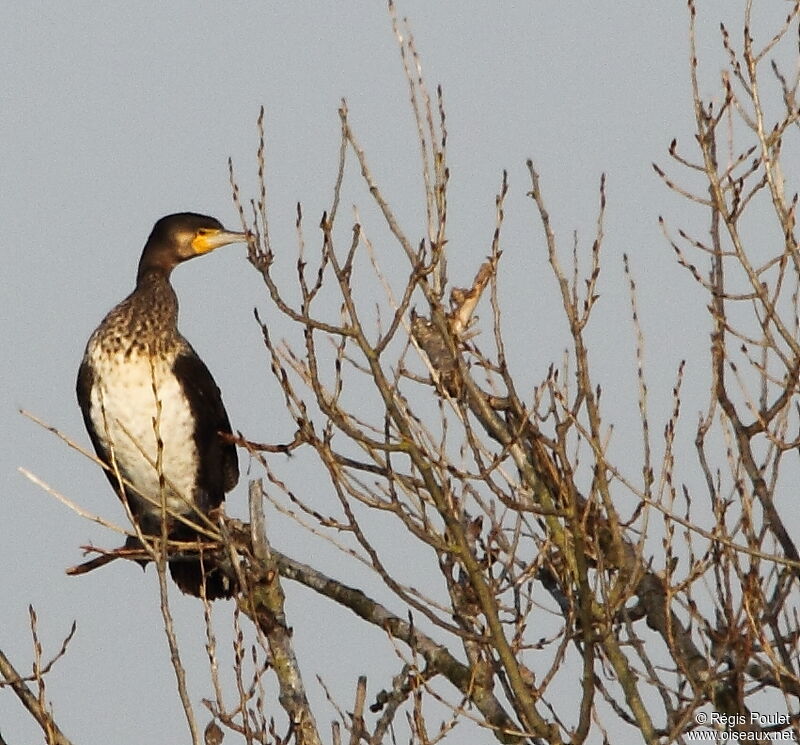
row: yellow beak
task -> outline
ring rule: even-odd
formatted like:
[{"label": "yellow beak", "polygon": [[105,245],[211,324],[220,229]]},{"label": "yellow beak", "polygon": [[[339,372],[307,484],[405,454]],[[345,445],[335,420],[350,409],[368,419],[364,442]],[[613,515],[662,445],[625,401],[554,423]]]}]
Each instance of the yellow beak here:
[{"label": "yellow beak", "polygon": [[246,242],[248,237],[246,233],[221,230],[214,232],[209,232],[198,235],[192,240],[192,247],[196,254],[205,254],[219,247],[236,242]]}]

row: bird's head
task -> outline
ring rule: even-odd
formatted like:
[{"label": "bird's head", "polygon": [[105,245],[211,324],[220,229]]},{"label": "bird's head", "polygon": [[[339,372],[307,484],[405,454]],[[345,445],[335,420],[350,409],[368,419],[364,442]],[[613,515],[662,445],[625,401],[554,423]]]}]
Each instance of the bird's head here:
[{"label": "bird's head", "polygon": [[169,274],[176,265],[191,258],[208,253],[219,247],[236,242],[244,242],[248,239],[246,233],[227,231],[217,219],[209,216],[186,212],[166,216],[156,222],[143,251],[139,265],[138,278],[153,270]]}]

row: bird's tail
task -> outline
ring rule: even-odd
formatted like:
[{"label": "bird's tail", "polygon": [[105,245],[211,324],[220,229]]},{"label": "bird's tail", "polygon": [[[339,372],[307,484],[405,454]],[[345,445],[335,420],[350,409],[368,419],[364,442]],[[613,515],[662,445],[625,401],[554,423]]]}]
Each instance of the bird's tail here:
[{"label": "bird's tail", "polygon": [[205,553],[201,557],[191,556],[181,556],[170,559],[169,564],[170,573],[174,582],[183,593],[197,597],[203,597],[203,586],[205,586],[205,597],[209,600],[229,598],[236,594],[238,590],[237,583],[225,572],[211,553]]},{"label": "bird's tail", "polygon": [[[175,555],[169,559],[169,568],[173,581],[183,593],[199,598],[203,597],[203,586],[205,590],[205,597],[209,600],[232,598],[239,590],[233,571],[226,571],[220,564],[227,560],[224,554],[218,550],[204,550],[199,542],[199,556],[197,552]],[[126,548],[142,548],[141,543],[136,536],[129,536],[126,542]],[[184,530],[181,535],[176,535],[173,530],[172,539],[179,540],[191,540]],[[146,561],[141,561],[142,567],[146,566]]]}]

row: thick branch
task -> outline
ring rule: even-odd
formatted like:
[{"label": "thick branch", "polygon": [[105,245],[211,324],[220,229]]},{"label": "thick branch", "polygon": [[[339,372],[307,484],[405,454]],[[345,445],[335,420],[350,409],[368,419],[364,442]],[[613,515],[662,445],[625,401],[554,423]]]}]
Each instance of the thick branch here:
[{"label": "thick branch", "polygon": [[[292,631],[287,625],[284,609],[285,597],[280,583],[277,559],[267,540],[264,520],[262,486],[260,480],[250,481],[249,498],[251,522],[250,527],[253,554],[257,561],[246,574],[247,592],[242,594],[238,600],[240,608],[256,625],[267,641],[271,655],[271,663],[279,683],[279,701],[284,709],[295,732],[298,745],[322,745],[313,714],[307,698],[299,667],[292,644]],[[257,574],[251,570],[258,568]]]}]

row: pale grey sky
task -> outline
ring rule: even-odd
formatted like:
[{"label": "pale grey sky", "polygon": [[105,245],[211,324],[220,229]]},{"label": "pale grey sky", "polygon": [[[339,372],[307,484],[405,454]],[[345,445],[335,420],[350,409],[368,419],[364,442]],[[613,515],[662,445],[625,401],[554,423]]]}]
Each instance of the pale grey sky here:
[{"label": "pale grey sky", "polygon": [[[197,3],[179,0],[169,3],[5,3],[0,10],[0,173],[3,279],[0,486],[0,556],[4,602],[0,607],[0,647],[26,672],[31,656],[27,606],[35,605],[48,655],[54,651],[74,618],[79,628],[67,656],[46,680],[58,723],[76,743],[188,742],[160,627],[153,573],[116,565],[82,578],[66,578],[64,568],[80,561],[79,544],[113,545],[117,538],[82,520],[18,474],[21,465],[87,508],[121,521],[121,511],[103,476],[81,457],[16,412],[23,406],[88,446],[74,395],[74,377],[86,339],[106,311],[131,290],[139,252],[156,218],[186,209],[213,214],[235,230],[226,159],[233,157],[245,196],[254,194],[256,116],[265,105],[275,252],[294,256],[294,203],[302,200],[310,232],[331,199],[339,135],[337,105],[346,96],[353,123],[387,196],[412,227],[421,205],[416,136],[399,58],[385,3],[365,0],[346,3]],[[455,283],[467,282],[488,250],[494,223],[494,197],[505,167],[511,183],[501,279],[506,292],[528,298],[517,362],[539,380],[566,343],[528,189],[525,159],[534,158],[563,247],[569,247],[573,228],[588,246],[593,233],[600,173],[608,174],[606,264],[593,339],[611,350],[593,361],[608,402],[635,383],[632,334],[620,256],[627,251],[638,278],[654,409],[663,422],[678,360],[688,357],[687,394],[697,407],[708,384],[703,366],[708,330],[694,322],[704,302],[676,264],[657,227],[659,213],[677,218],[685,206],[666,190],[651,170],[674,136],[689,140],[693,126],[687,62],[687,15],[684,3],[598,2],[431,2],[399,0],[399,10],[412,24],[429,85],[444,85],[450,140],[450,272]],[[257,440],[281,440],[292,436],[251,315],[255,305],[271,318],[262,285],[237,246],[179,269],[174,278],[182,304],[182,329],[215,374],[235,427]],[[310,690],[321,702],[317,671],[347,699],[364,662],[345,638],[335,646],[317,628],[347,622],[346,613],[290,586],[290,619]],[[197,659],[188,663],[195,702],[207,690],[200,618],[192,599],[175,598],[180,634]],[[718,20],[738,17],[738,1],[700,2],[701,47],[709,64],[706,93],[715,90]],[[11,745],[42,739],[15,697],[0,689],[0,732]],[[381,657],[369,671],[375,692],[398,667],[376,632]],[[277,546],[313,564],[312,544],[275,539]],[[637,427],[617,428],[617,447],[637,446]],[[246,479],[229,498],[231,512],[243,511]],[[331,559],[339,577],[357,583],[341,559]],[[325,483],[305,485],[324,500]],[[635,423],[635,408],[621,413]]]}]

